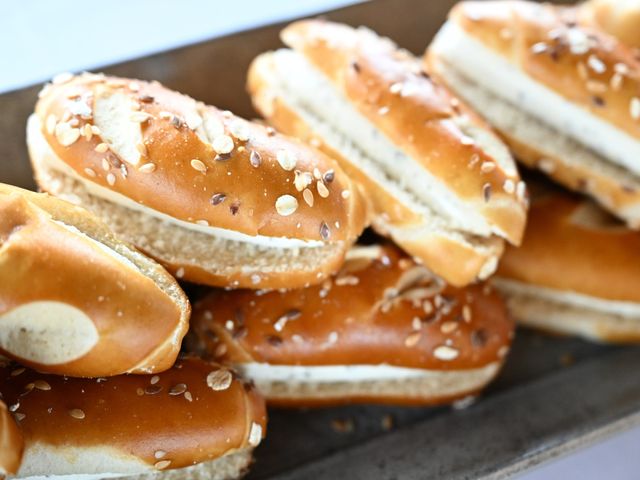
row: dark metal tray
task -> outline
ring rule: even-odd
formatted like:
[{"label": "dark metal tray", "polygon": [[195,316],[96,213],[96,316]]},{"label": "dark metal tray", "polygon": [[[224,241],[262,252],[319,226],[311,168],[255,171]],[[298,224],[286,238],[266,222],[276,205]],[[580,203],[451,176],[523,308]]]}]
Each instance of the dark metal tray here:
[{"label": "dark metal tray", "polygon": [[[347,478],[351,480],[441,478],[455,479],[478,478],[503,478],[618,430],[640,423],[640,376],[635,369],[640,363],[640,349],[607,347],[570,339],[553,338],[520,329],[504,371],[481,399],[466,409],[438,408],[402,408],[359,406],[301,411],[291,410],[271,410],[268,439],[259,447],[250,479],[320,479]],[[158,80],[170,87],[204,101],[249,117],[255,116],[244,88],[248,63],[260,52],[281,46],[277,35],[282,25],[274,25],[221,38],[105,68],[106,72],[124,76]],[[397,0],[378,0],[327,13],[329,18],[355,25],[367,25],[408,49],[420,55],[455,1]],[[0,95],[0,181],[26,187],[33,187],[25,143],[25,121],[33,108],[40,85]]]}]

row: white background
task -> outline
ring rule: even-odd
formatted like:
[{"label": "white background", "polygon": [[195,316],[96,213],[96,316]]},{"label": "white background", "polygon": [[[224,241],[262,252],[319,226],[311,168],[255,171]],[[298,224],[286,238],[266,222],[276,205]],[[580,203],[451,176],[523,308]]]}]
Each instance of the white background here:
[{"label": "white background", "polygon": [[[87,1],[55,0],[28,0],[16,1],[0,0],[0,92],[44,80],[61,71],[88,69],[244,29],[321,11],[356,2],[347,0],[181,0],[114,0],[97,3]],[[640,444],[640,429],[635,429],[546,465],[519,477],[524,480],[580,479],[585,480],[619,479],[640,479],[640,456],[637,449]]]}]

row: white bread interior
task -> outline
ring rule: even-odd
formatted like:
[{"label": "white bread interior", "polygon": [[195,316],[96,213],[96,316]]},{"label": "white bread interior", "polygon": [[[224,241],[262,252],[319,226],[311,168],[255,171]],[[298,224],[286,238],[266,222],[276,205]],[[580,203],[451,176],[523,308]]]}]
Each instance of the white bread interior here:
[{"label": "white bread interior", "polygon": [[[275,92],[329,147],[338,152],[399,203],[424,218],[423,224],[417,226],[410,232],[403,229],[390,227],[381,217],[374,221],[375,227],[396,236],[422,237],[427,232],[436,232],[459,243],[470,245],[486,253],[495,249],[485,241],[492,235],[504,236],[504,232],[492,225],[470,205],[459,198],[441,182],[389,140],[368,120],[331,84],[329,80],[301,55],[291,50],[279,50],[272,53],[271,68],[263,68],[260,73],[269,79],[269,84]],[[490,151],[504,147],[491,142],[487,135],[470,125],[460,124],[460,128],[469,136]],[[498,152],[494,152],[497,159],[504,157]]]},{"label": "white bread interior", "polygon": [[494,277],[492,282],[504,296],[510,311],[518,323],[529,327],[566,335],[574,335],[600,342],[637,343],[640,339],[640,304],[628,302],[606,300],[572,292],[559,291],[544,287],[522,283],[514,280]]},{"label": "white bread interior", "polygon": [[[55,154],[43,138],[37,117],[33,114],[29,119],[27,129],[27,141],[38,184],[49,193],[75,204],[81,205],[106,221],[116,234],[133,244],[151,256],[168,265],[187,265],[224,276],[231,276],[240,274],[256,276],[256,285],[260,282],[260,273],[314,272],[325,262],[341,254],[342,247],[339,243],[305,242],[295,239],[275,239],[261,243],[266,237],[259,238],[251,237],[251,241],[245,241],[232,235],[220,235],[210,227],[203,227],[174,219],[168,220],[167,216],[146,207],[131,208],[132,200],[113,201],[113,196],[123,197],[91,183],[69,172],[70,168]],[[234,231],[237,236],[250,237]]]},{"label": "white bread interior", "polygon": [[[431,52],[445,70],[437,72],[449,82],[449,75],[453,72],[472,80],[480,87],[492,93],[504,102],[515,105],[523,112],[550,126],[555,135],[557,131],[569,137],[588,149],[594,151],[602,158],[640,176],[640,142],[625,132],[569,101],[524,73],[521,69],[490,49],[468,34],[454,22],[448,21],[439,31],[430,47]],[[454,90],[479,111],[487,116],[487,105],[475,105],[474,100],[474,92],[467,92],[454,86]]]}]

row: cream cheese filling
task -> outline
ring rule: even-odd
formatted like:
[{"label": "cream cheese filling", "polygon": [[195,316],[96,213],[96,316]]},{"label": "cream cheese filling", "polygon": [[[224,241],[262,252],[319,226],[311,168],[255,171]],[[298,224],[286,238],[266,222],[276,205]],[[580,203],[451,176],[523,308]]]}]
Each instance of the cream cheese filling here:
[{"label": "cream cheese filling", "polygon": [[313,240],[306,240],[284,237],[275,237],[259,235],[254,236],[231,230],[217,227],[201,225],[181,220],[136,202],[125,196],[95,183],[81,176],[61,159],[55,153],[48,144],[41,132],[41,122],[36,115],[32,114],[28,120],[27,135],[31,150],[37,157],[37,161],[82,183],[90,194],[108,201],[157,218],[163,221],[184,228],[228,240],[259,245],[265,247],[287,249],[324,247],[323,241]]},{"label": "cream cheese filling", "polygon": [[632,317],[636,318],[640,317],[640,303],[624,301],[608,300],[595,297],[571,291],[564,291],[525,283],[518,281],[502,278],[496,278],[494,277],[491,282],[502,292],[508,297],[510,294],[515,295],[525,295],[560,304],[568,305],[626,317]]},{"label": "cream cheese filling", "polygon": [[[450,66],[482,87],[541,121],[603,156],[611,162],[626,168],[636,174],[640,174],[640,142],[628,134],[566,99],[524,73],[521,69],[487,47],[467,33],[458,25],[450,21],[444,25],[436,36],[430,47],[437,60]],[[458,94],[473,106],[473,98],[466,96],[464,91],[459,91]]]},{"label": "cream cheese filling", "polygon": [[250,362],[237,364],[233,366],[246,377],[261,382],[279,382],[320,383],[353,382],[418,379],[430,379],[435,380],[460,376],[467,376],[474,373],[490,375],[497,370],[498,364],[494,363],[475,369],[442,371],[413,368],[400,367],[383,364],[377,365],[337,365],[319,366],[275,365],[266,363]]}]

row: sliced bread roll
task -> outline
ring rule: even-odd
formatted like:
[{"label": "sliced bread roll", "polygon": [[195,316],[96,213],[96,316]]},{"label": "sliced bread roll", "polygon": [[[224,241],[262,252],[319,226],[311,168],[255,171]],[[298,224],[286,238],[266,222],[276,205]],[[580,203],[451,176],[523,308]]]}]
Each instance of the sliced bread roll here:
[{"label": "sliced bread roll", "polygon": [[373,226],[452,284],[460,286],[491,275],[503,250],[504,239],[518,245],[525,223],[525,190],[508,150],[479,118],[421,69],[419,61],[389,41],[364,28],[354,29],[345,25],[313,20],[295,22],[282,32],[282,40],[293,49],[265,53],[254,60],[249,72],[248,87],[256,107],[276,128],[304,139],[338,159],[345,170],[364,187],[373,206]]},{"label": "sliced bread roll", "polygon": [[108,223],[116,232],[159,261],[179,278],[212,285],[257,288],[292,288],[318,282],[339,268],[346,250],[363,229],[366,220],[363,201],[351,181],[333,160],[305,144],[275,133],[273,129],[244,120],[153,83],[89,74],[64,78],[46,87],[28,123],[28,146],[39,187],[89,208]]}]

